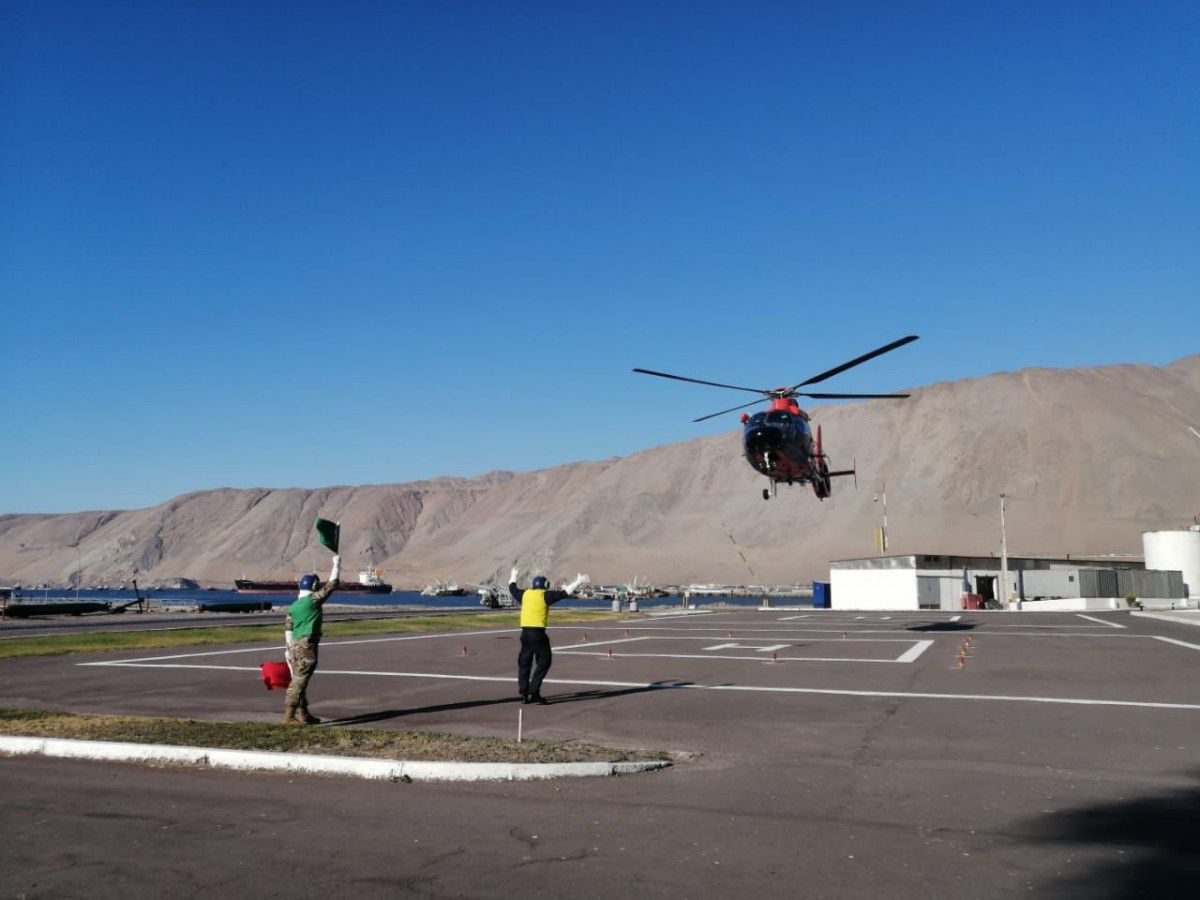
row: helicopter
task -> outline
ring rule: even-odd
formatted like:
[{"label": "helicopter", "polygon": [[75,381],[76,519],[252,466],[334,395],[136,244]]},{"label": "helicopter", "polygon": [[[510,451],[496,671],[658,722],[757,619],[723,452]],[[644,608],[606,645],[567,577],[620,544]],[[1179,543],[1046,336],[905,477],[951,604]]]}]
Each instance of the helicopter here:
[{"label": "helicopter", "polygon": [[800,408],[796,398],[802,396],[817,399],[906,399],[910,394],[805,393],[798,388],[815,384],[918,339],[918,335],[909,335],[789,387],[757,389],[708,381],[634,367],[633,372],[688,382],[760,394],[763,398],[698,418],[692,422],[699,422],[770,400],[770,410],[740,416],[743,426],[743,450],[747,461],[754,469],[768,478],[768,487],[763,489],[762,496],[765,501],[776,495],[777,486],[810,483],[817,498],[822,501],[831,495],[831,478],[842,476],[856,476],[855,468],[831,471],[827,454],[823,450],[820,424],[814,440],[807,413]]}]

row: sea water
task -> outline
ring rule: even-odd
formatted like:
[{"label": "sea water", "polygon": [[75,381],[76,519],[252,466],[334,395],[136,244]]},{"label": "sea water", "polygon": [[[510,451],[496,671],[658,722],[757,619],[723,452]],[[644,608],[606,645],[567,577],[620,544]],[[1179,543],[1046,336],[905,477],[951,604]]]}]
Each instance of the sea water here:
[{"label": "sea water", "polygon": [[[326,603],[328,607],[349,607],[389,609],[480,609],[481,605],[476,594],[453,597],[428,597],[416,591],[394,591],[389,594],[371,594],[359,592],[335,592]],[[152,608],[190,610],[201,604],[232,602],[260,602],[277,610],[288,606],[296,598],[294,593],[264,594],[245,594],[230,590],[180,590],[164,589],[141,589],[140,594]],[[132,589],[50,589],[21,589],[22,600],[91,601],[106,602],[115,607],[137,600],[137,596]],[[718,605],[756,608],[762,604],[761,596],[731,596],[691,595],[692,608],[703,608]],[[672,608],[682,608],[682,599],[677,595],[638,600],[639,608],[660,611]],[[611,609],[613,601],[600,599],[569,599],[561,602],[573,608],[592,609]],[[771,607],[811,606],[812,598],[772,596]],[[628,610],[627,601],[621,608]]]}]

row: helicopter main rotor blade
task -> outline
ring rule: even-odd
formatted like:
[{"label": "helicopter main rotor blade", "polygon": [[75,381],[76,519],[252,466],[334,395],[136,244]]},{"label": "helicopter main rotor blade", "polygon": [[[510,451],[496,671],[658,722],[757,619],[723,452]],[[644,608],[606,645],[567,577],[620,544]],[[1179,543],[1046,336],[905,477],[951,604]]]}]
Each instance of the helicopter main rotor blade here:
[{"label": "helicopter main rotor blade", "polygon": [[893,394],[861,394],[839,393],[813,393],[797,392],[797,396],[803,396],[818,399],[863,399],[886,398],[893,398],[897,399],[910,397],[910,394],[905,393]]},{"label": "helicopter main rotor blade", "polygon": [[636,373],[648,374],[671,379],[711,386],[751,392],[767,395],[771,392],[765,390],[724,384],[649,370],[635,367],[632,371]]},{"label": "helicopter main rotor blade", "polygon": [[692,420],[694,424],[712,418],[731,412],[746,408],[765,401],[766,398],[754,401],[727,409]]},{"label": "helicopter main rotor blade", "polygon": [[790,390],[795,390],[803,386],[817,383],[849,369],[918,339],[918,335],[909,335],[838,366],[793,386]]}]

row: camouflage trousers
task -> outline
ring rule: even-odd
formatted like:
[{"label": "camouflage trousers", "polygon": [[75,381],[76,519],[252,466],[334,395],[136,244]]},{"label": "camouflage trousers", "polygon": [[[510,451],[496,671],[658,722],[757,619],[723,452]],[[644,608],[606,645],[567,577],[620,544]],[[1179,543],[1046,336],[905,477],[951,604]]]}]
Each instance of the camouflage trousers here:
[{"label": "camouflage trousers", "polygon": [[319,639],[315,640],[309,637],[303,637],[294,640],[287,650],[287,658],[291,671],[291,682],[287,691],[286,700],[287,706],[294,706],[300,709],[307,709],[307,699],[306,692],[309,680],[317,668]]}]

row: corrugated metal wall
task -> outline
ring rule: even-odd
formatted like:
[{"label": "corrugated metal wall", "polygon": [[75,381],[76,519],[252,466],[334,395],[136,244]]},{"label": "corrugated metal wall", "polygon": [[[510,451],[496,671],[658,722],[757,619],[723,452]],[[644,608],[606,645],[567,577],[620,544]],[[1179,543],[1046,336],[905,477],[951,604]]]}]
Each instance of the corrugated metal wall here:
[{"label": "corrugated metal wall", "polygon": [[1121,597],[1132,596],[1139,598],[1181,599],[1185,596],[1183,586],[1182,573],[1178,571],[1168,571],[1118,570],[1116,574],[1118,591],[1114,596]]},{"label": "corrugated metal wall", "polygon": [[1124,596],[1119,589],[1117,574],[1115,570],[1084,569],[1079,571],[1079,577],[1081,588],[1080,596],[1087,597],[1103,597],[1118,598]]},{"label": "corrugated metal wall", "polygon": [[1181,599],[1185,596],[1181,572],[1174,571],[1157,571],[1110,569],[1057,569],[1024,571],[1020,575],[1022,595],[1025,599],[1044,598],[1123,598],[1131,595],[1137,598]]}]

